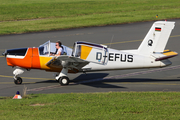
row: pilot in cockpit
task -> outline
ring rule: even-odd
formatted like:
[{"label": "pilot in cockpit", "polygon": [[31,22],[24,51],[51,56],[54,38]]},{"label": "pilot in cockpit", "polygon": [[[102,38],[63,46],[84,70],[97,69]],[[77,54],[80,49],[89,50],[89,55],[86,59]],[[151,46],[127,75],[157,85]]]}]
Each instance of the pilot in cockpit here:
[{"label": "pilot in cockpit", "polygon": [[50,55],[59,56],[64,54],[64,50],[62,46],[62,43],[58,40],[56,43],[55,48],[56,46],[56,52],[53,54]]}]

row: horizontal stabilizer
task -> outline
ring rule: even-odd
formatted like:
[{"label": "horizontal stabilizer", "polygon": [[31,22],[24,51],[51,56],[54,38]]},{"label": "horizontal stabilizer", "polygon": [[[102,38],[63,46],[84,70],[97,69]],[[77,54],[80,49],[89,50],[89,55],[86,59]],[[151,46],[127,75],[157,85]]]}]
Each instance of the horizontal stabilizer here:
[{"label": "horizontal stabilizer", "polygon": [[174,57],[178,55],[178,53],[173,51],[167,50],[163,50],[165,51],[161,54],[157,54],[155,53],[152,55],[156,58],[155,61],[159,61],[163,60]]}]

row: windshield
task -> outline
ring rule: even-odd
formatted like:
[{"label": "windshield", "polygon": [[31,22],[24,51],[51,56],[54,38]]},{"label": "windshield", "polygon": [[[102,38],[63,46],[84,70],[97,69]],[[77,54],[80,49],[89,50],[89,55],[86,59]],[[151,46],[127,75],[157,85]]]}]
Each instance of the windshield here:
[{"label": "windshield", "polygon": [[42,55],[49,55],[50,51],[50,44],[49,46],[50,42],[51,41],[48,41],[42,45],[39,46],[39,54]]}]

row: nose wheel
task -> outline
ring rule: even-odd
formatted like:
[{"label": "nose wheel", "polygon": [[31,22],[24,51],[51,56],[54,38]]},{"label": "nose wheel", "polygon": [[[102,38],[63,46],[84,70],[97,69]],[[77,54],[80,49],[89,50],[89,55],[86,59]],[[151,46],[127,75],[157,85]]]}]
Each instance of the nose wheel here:
[{"label": "nose wheel", "polygon": [[25,71],[24,70],[23,68],[16,68],[13,72],[14,76],[15,74],[14,78],[14,82],[17,86],[18,85],[22,84],[22,78],[17,76],[21,74]]},{"label": "nose wheel", "polygon": [[65,76],[60,77],[58,80],[60,85],[61,83],[62,86],[70,84],[69,83],[69,78]]},{"label": "nose wheel", "polygon": [[22,83],[22,78],[20,77],[16,77],[18,78],[14,79],[14,83],[17,85],[23,84]]}]

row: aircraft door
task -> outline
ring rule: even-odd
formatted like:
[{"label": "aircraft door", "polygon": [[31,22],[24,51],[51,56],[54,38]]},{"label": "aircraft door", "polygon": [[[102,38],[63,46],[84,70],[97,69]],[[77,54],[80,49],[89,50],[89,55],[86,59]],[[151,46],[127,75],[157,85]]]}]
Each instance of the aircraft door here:
[{"label": "aircraft door", "polygon": [[108,49],[103,47],[101,48],[93,47],[92,50],[87,58],[88,61],[94,62],[99,64],[103,64],[103,65],[107,64],[108,60]]}]

